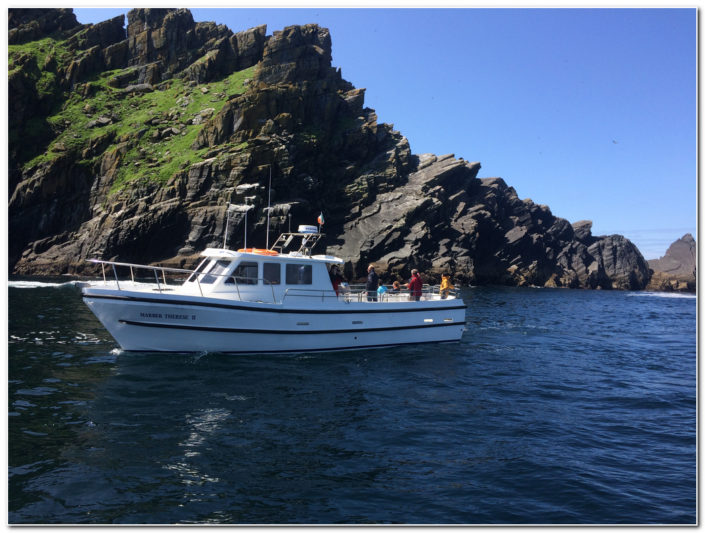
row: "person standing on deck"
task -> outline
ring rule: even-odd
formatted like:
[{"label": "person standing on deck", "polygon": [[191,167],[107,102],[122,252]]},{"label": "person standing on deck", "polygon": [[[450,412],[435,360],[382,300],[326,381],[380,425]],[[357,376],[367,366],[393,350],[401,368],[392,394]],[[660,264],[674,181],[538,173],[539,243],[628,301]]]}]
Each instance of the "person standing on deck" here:
[{"label": "person standing on deck", "polygon": [[451,290],[455,288],[452,284],[448,275],[443,274],[439,290],[440,296],[441,294],[441,299],[446,299]]},{"label": "person standing on deck", "polygon": [[340,272],[337,265],[333,265],[330,270],[330,279],[334,290],[336,294],[336,296],[339,295],[339,290],[340,284],[345,281]]},{"label": "person standing on deck", "polygon": [[366,284],[367,296],[367,301],[377,301],[378,297],[377,295],[377,291],[379,283],[379,278],[375,270],[373,265],[368,265],[368,275]]},{"label": "person standing on deck", "polygon": [[412,300],[419,301],[421,298],[423,285],[423,281],[419,274],[418,269],[412,269],[411,273],[412,275],[411,280],[405,286],[409,288],[410,294],[409,299]]}]

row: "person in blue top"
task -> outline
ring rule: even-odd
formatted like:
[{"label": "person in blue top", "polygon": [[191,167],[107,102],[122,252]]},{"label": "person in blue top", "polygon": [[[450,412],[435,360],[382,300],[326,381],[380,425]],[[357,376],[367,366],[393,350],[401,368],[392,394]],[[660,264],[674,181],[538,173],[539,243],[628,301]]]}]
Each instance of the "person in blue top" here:
[{"label": "person in blue top", "polygon": [[384,285],[380,285],[378,289],[377,288],[377,293],[378,297],[380,300],[384,300],[384,294],[389,290]]},{"label": "person in blue top", "polygon": [[368,275],[366,284],[367,296],[367,301],[377,301],[378,299],[377,291],[379,284],[379,278],[375,270],[373,265],[368,265]]}]

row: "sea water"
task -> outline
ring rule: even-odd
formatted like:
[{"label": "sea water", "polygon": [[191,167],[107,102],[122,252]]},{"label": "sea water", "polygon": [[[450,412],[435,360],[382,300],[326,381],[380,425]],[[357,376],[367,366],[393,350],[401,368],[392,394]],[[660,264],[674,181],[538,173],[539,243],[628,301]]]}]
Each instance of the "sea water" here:
[{"label": "sea water", "polygon": [[460,343],[347,352],[292,355],[231,356],[215,353],[180,355],[123,353],[82,302],[75,284],[11,282],[8,291],[8,396],[9,524],[696,524],[696,298],[652,293],[502,288],[468,288],[461,291],[467,307],[467,328]]}]

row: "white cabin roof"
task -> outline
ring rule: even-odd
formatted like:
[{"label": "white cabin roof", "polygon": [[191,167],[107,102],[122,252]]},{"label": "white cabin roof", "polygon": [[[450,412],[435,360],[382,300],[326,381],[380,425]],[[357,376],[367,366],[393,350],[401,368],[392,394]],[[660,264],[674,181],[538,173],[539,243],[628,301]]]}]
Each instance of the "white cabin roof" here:
[{"label": "white cabin roof", "polygon": [[327,263],[343,264],[344,262],[342,259],[335,256],[325,255],[315,255],[311,257],[313,259],[326,262]]},{"label": "white cabin roof", "polygon": [[318,255],[311,256],[296,252],[272,255],[253,252],[243,252],[226,249],[208,248],[201,253],[201,257],[207,257],[213,259],[228,259],[232,260],[245,256],[253,258],[264,259],[268,261],[278,261],[294,259],[299,260],[306,260],[314,262],[320,262],[332,264],[341,264],[345,263],[342,259],[335,256],[318,254]]},{"label": "white cabin roof", "polygon": [[203,257],[220,258],[228,258],[233,259],[239,257],[239,253],[232,250],[224,249],[211,248],[207,248],[199,254]]}]

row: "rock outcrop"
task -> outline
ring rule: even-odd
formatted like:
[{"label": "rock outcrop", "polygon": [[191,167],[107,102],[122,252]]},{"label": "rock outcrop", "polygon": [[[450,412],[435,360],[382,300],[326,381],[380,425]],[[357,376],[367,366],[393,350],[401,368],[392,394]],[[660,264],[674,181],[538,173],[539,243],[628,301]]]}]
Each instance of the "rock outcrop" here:
[{"label": "rock outcrop", "polygon": [[50,8],[41,9],[33,8],[13,8],[8,11],[8,45],[19,44],[40,39],[56,32],[69,32],[80,26],[72,10],[64,8],[60,9]]},{"label": "rock outcrop", "polygon": [[696,242],[692,235],[688,233],[671,244],[663,257],[647,261],[652,270],[653,274],[647,289],[661,291],[674,291],[695,292],[696,288],[697,260]]},{"label": "rock outcrop", "polygon": [[179,74],[198,83],[205,83],[219,76],[253,66],[262,57],[266,26],[261,26],[235,36],[226,26],[208,22],[195,24],[189,9],[133,9],[128,14],[127,41],[128,45],[128,65],[141,69],[138,83],[154,84]]},{"label": "rock outcrop", "polygon": [[591,222],[581,222],[573,226],[564,219],[553,216],[548,207],[518,198],[515,191],[499,178],[476,179],[481,164],[466,162],[451,155],[438,157],[429,154],[419,157],[416,171],[411,173],[406,183],[378,196],[376,201],[357,213],[353,212],[344,227],[341,244],[329,249],[343,257],[359,257],[359,261],[351,263],[351,277],[363,273],[368,263],[374,261],[380,271],[394,277],[403,277],[414,266],[436,280],[445,272],[453,273],[455,280],[477,284],[533,285],[537,286],[639,289],[648,282],[648,267],[635,246],[622,236],[594,237],[590,233]]},{"label": "rock outcrop", "polygon": [[[40,52],[21,44],[44,35],[46,9],[12,14],[14,35],[10,49],[10,152],[9,259],[11,272],[26,274],[90,273],[87,257],[191,266],[202,248],[222,245],[228,204],[253,204],[247,222],[250,242],[265,242],[269,177],[272,185],[271,234],[311,221],[324,211],[327,252],[342,256],[349,279],[361,278],[372,261],[387,278],[407,278],[411,268],[420,268],[431,283],[448,271],[461,283],[633,289],[644,288],[650,277],[649,267],[633,244],[622,236],[592,236],[590,221],[572,223],[554,216],[548,207],[523,199],[500,178],[479,178],[480,164],[449,156],[413,155],[407,139],[390,125],[378,123],[374,110],[364,107],[364,90],[353,87],[332,64],[331,33],[316,25],[292,26],[267,36],[264,25],[234,35],[226,26],[195,22],[186,9],[137,9],[129,12],[126,32],[121,17],[95,25],[72,25],[67,10],[58,10],[62,21],[51,28],[53,42]],[[236,247],[245,225],[244,210],[229,220],[229,243]]]}]

